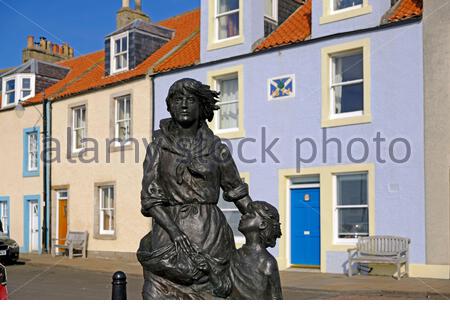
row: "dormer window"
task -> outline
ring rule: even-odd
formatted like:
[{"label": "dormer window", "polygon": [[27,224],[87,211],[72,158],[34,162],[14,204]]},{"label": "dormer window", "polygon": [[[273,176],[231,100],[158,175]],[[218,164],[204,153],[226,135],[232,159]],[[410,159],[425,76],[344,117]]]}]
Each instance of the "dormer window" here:
[{"label": "dormer window", "polygon": [[276,22],[278,21],[278,0],[265,0],[265,18],[273,21]]},{"label": "dormer window", "polygon": [[2,107],[12,106],[18,104],[20,100],[25,100],[35,95],[34,89],[35,87],[35,74],[15,74],[10,76],[3,78],[2,82],[2,87],[4,88],[2,100]]},{"label": "dormer window", "polygon": [[334,12],[344,10],[349,10],[353,9],[360,8],[363,6],[363,0],[332,0],[333,4],[332,11]]},{"label": "dormer window", "polygon": [[129,36],[128,38],[128,33],[118,35],[111,38],[111,59],[112,73],[116,73],[122,71],[128,70],[128,49],[129,47],[128,42]]},{"label": "dormer window", "polygon": [[240,5],[239,0],[216,0],[216,20],[217,40],[224,40],[239,36],[240,10]]},{"label": "dormer window", "polygon": [[320,24],[324,24],[339,21],[356,17],[363,15],[370,14],[372,11],[372,7],[369,3],[370,0],[323,0],[323,14],[320,18]]}]

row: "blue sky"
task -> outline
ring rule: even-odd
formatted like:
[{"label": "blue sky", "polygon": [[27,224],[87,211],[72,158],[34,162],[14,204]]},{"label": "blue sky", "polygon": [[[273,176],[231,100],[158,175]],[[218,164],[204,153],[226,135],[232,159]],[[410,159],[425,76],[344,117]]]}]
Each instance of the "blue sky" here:
[{"label": "blue sky", "polygon": [[[35,35],[35,42],[40,36],[44,36],[53,43],[59,43],[66,42],[73,47],[77,56],[102,49],[105,36],[115,30],[115,23],[116,13],[121,7],[122,0],[0,0],[0,25],[2,32],[2,39],[0,49],[0,69],[18,65],[21,63],[22,49],[26,47],[27,35]],[[142,0],[143,11],[149,15],[154,23],[200,6],[200,0]],[[131,4],[135,0],[130,0]]]}]

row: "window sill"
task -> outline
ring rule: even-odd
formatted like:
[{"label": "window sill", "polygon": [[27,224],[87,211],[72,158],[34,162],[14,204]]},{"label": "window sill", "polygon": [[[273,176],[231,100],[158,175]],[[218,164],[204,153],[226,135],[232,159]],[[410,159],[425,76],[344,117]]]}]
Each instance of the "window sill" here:
[{"label": "window sill", "polygon": [[324,128],[335,127],[352,125],[361,124],[371,123],[372,122],[372,118],[371,114],[364,114],[366,115],[348,117],[346,118],[327,119],[323,119],[321,123],[321,127]]},{"label": "window sill", "polygon": [[23,177],[38,177],[40,176],[40,172],[38,171],[26,171],[24,172],[23,173]]},{"label": "window sill", "polygon": [[101,234],[97,233],[94,235],[94,239],[101,240],[115,240],[117,239],[116,234]]},{"label": "window sill", "polygon": [[219,133],[215,131],[214,132],[215,135],[222,139],[237,139],[244,138],[245,136],[245,130],[241,129],[241,130],[231,132],[227,132]]},{"label": "window sill", "polygon": [[244,41],[244,36],[237,36],[239,37],[228,39],[230,40],[225,40],[218,42],[209,42],[207,48],[208,51],[210,51],[227,47],[234,46],[240,44],[242,44]]},{"label": "window sill", "polygon": [[131,143],[127,143],[129,144],[121,145],[110,145],[109,148],[109,152],[112,153],[126,151],[133,150],[133,144]]},{"label": "window sill", "polygon": [[368,14],[372,12],[372,6],[368,5],[363,7],[351,10],[347,10],[342,12],[338,12],[333,14],[323,15],[320,19],[320,24],[325,24],[334,22],[351,18],[359,16]]}]

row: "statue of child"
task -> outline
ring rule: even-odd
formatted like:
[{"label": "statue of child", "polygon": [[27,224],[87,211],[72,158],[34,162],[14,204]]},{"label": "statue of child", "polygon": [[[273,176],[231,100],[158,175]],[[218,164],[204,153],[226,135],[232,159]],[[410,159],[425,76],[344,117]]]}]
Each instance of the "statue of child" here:
[{"label": "statue of child", "polygon": [[267,251],[266,247],[274,247],[276,243],[276,239],[281,237],[281,232],[279,220],[279,214],[276,208],[264,201],[253,201],[247,205],[247,212],[242,217],[238,229],[245,236],[246,242],[241,248],[236,251],[231,260],[231,264],[232,292],[230,296],[231,299],[252,299],[265,300],[282,299],[282,293],[277,262],[275,258]]}]

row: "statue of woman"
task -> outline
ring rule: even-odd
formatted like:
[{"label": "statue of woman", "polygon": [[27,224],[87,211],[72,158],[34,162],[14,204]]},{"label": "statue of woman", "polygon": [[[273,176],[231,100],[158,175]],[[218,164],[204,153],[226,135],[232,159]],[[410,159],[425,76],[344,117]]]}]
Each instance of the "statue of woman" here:
[{"label": "statue of woman", "polygon": [[252,201],[248,194],[248,185],[242,181],[229,149],[208,127],[206,121],[212,121],[219,94],[200,82],[193,79],[186,78],[176,81],[170,88],[166,101],[171,118],[160,121],[160,129],[155,132],[153,142],[148,146],[144,167],[141,196],[141,211],[144,216],[153,218],[153,230],[142,239],[137,255],[144,269],[143,299],[204,299],[225,298],[231,293],[230,260],[235,251],[234,237],[224,215],[217,205],[221,187],[225,201],[233,201],[241,213],[245,214],[246,207]]}]

